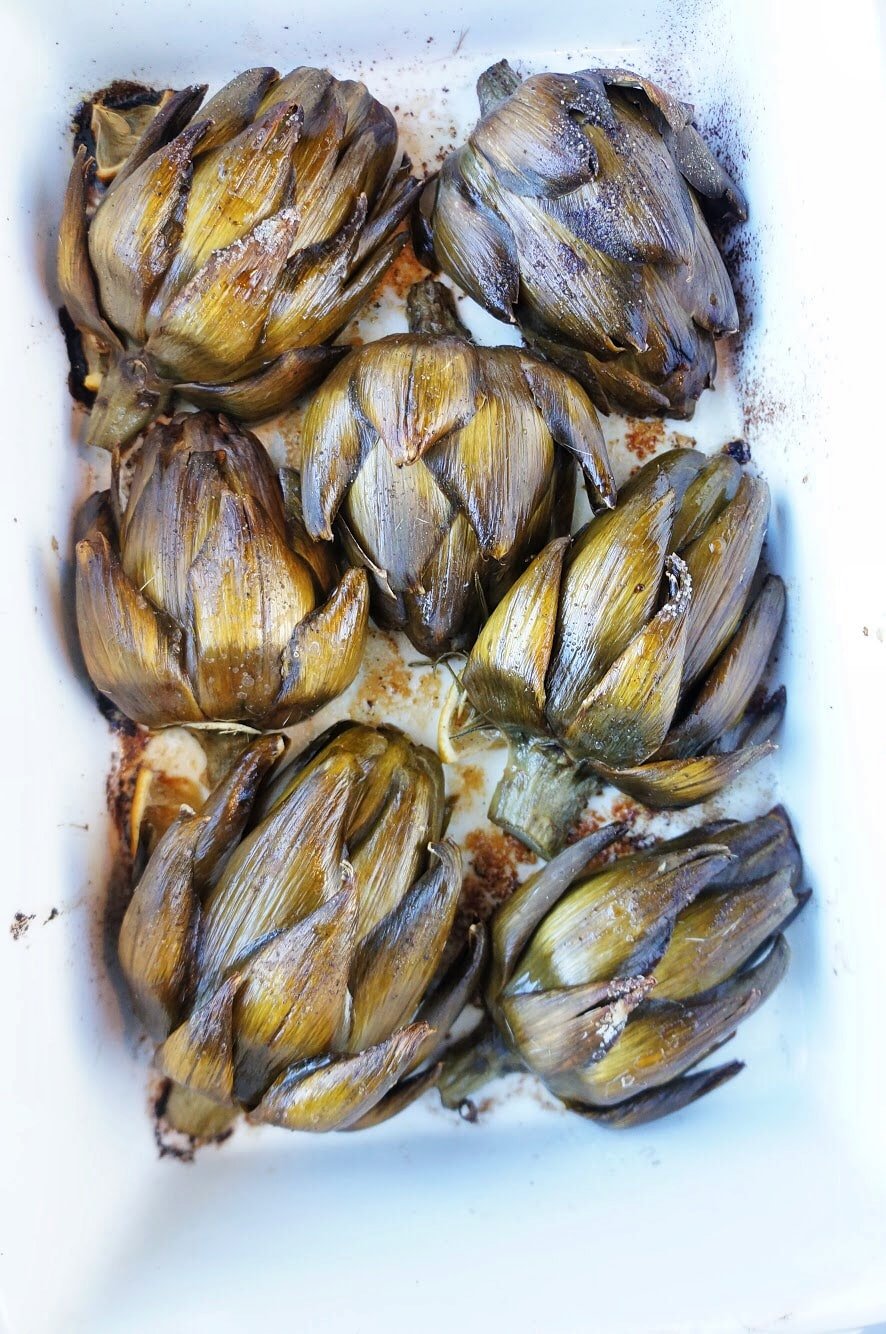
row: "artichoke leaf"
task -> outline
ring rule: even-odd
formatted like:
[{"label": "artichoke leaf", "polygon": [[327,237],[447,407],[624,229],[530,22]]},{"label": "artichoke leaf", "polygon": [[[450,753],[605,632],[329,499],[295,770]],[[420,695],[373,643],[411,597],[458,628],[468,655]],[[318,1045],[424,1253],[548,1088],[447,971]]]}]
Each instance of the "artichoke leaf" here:
[{"label": "artichoke leaf", "polygon": [[278,79],[278,72],[270,67],[256,67],[241,72],[220,89],[203,107],[201,118],[212,122],[212,128],[201,144],[201,155],[205,154],[231,139],[258,118],[260,105],[267,92]]},{"label": "artichoke leaf", "polygon": [[242,979],[235,974],[220,985],[216,992],[195,1009],[188,1019],[169,1036],[157,1052],[155,1063],[160,1072],[176,1082],[213,1101],[228,1103],[232,1100],[234,1068],[233,1061],[233,1008],[235,997],[242,984]]},{"label": "artichoke leaf", "polygon": [[153,1038],[164,1039],[177,1024],[193,989],[198,925],[200,910],[192,875],[196,850],[205,825],[201,819],[191,814],[182,815],[165,831],[135,888],[120,929],[117,953],[138,1015]]},{"label": "artichoke leaf", "polygon": [[178,640],[134,584],[126,576],[106,537],[96,530],[76,545],[76,595],[78,630],[88,673],[99,691],[108,696],[128,717],[147,726],[161,726],[172,717],[184,722],[200,722],[204,717],[182,669]]},{"label": "artichoke leaf", "polygon": [[416,1061],[417,1065],[427,1060],[434,1061],[444,1048],[454,1024],[477,991],[488,957],[488,933],[483,923],[475,923],[469,928],[467,943],[440,983],[420,1007],[416,1019],[429,1025],[431,1032]]},{"label": "artichoke leaf", "polygon": [[721,754],[730,752],[736,749],[759,745],[770,740],[782,723],[786,711],[787,697],[785,688],[781,685],[758,707],[750,708],[738,725],[730,731],[723,734],[711,748],[711,753]]},{"label": "artichoke leaf", "polygon": [[584,392],[570,377],[551,365],[526,356],[522,358],[523,372],[537,407],[556,442],[567,450],[577,459],[598,503],[607,508],[613,508],[616,501],[616,491],[603,436],[596,414]]},{"label": "artichoke leaf", "polygon": [[193,865],[194,884],[201,893],[216,883],[224,868],[228,857],[241,839],[253,808],[258,791],[267,775],[286,750],[285,738],[277,734],[266,734],[248,744],[225,775],[208,796],[201,809],[202,826],[194,852]]},{"label": "artichoke leaf", "polygon": [[263,115],[282,102],[294,102],[303,108],[306,125],[311,126],[316,122],[333,84],[333,77],[328,70],[307,66],[298,66],[273,82],[265,92],[258,108],[258,114]]},{"label": "artichoke leaf", "polygon": [[545,682],[553,644],[563,561],[569,545],[569,538],[559,538],[548,544],[494,610],[478,636],[462,676],[462,684],[479,714],[544,735]]},{"label": "artichoke leaf", "polygon": [[[348,223],[356,207],[361,210],[361,226],[367,215],[367,200],[379,191],[387,174],[393,153],[380,155],[375,134],[371,130],[357,135],[349,140],[346,131],[344,145],[340,141],[335,147],[334,169],[328,176],[322,188],[322,194],[314,193],[315,207],[306,217],[299,244],[312,247],[320,246],[329,241]],[[352,253],[356,250],[356,238],[354,238]]]},{"label": "artichoke leaf", "polygon": [[139,342],[144,339],[148,309],[176,253],[182,231],[193,169],[193,153],[207,129],[206,121],[188,127],[170,143],[156,152],[101,201],[90,224],[88,240],[90,258],[97,278],[103,308],[111,322]]},{"label": "artichoke leaf", "polygon": [[454,161],[445,163],[441,170],[434,209],[433,247],[439,263],[465,291],[499,319],[512,323],[520,292],[520,280],[515,239],[506,221],[460,184]]},{"label": "artichoke leaf", "polygon": [[443,342],[405,334],[399,339],[365,347],[355,366],[351,384],[354,405],[385,444],[395,465],[412,464],[437,442],[469,423],[483,399],[476,352],[469,344],[458,338]]},{"label": "artichoke leaf", "polygon": [[225,493],[220,500],[219,517],[188,572],[192,632],[187,641],[189,671],[205,714],[218,718],[253,717],[261,723],[272,711],[281,687],[283,655],[296,628],[314,608],[314,587],[310,569],[299,559],[254,500]]},{"label": "artichoke leaf", "polygon": [[78,116],[79,126],[77,140],[84,143],[86,130],[85,113],[88,109],[88,128],[93,138],[97,180],[106,186],[112,182],[120,168],[131,154],[167,99],[172,96],[171,90],[165,90],[161,93],[146,89],[144,94],[160,100],[145,100],[127,107],[113,106],[110,99],[106,100],[108,89],[101,93],[82,107]]},{"label": "artichoke leaf", "polygon": [[[160,312],[179,290],[214,253],[246,237],[257,225],[292,204],[293,185],[292,150],[301,128],[301,110],[294,105],[283,103],[230,138],[220,135],[216,124],[200,144],[178,246],[156,308]],[[204,107],[201,119],[209,114]]]},{"label": "artichoke leaf", "polygon": [[583,242],[621,261],[633,264],[687,265],[692,258],[694,238],[690,193],[666,148],[641,111],[624,98],[617,96],[610,101],[614,123],[609,128],[586,123],[583,129],[596,155],[597,170],[593,178],[572,194],[545,201]]},{"label": "artichoke leaf", "polygon": [[650,117],[657,126],[672,156],[687,182],[704,197],[714,201],[724,201],[724,206],[738,221],[747,219],[747,206],[742,193],[723,168],[691,122],[693,108],[668,94],[655,83],[623,68],[610,68],[587,72],[602,78],[607,87],[626,88],[642,92],[648,100]]},{"label": "artichoke leaf", "polygon": [[698,827],[687,834],[660,844],[660,851],[694,846],[700,841],[716,841],[729,849],[735,860],[717,877],[716,888],[747,883],[767,878],[785,868],[790,868],[792,888],[797,889],[802,881],[802,859],[801,852],[786,812],[779,806],[755,820],[745,823],[733,821],[717,821]]},{"label": "artichoke leaf", "polygon": [[617,769],[594,760],[594,770],[609,782],[644,804],[656,808],[678,808],[695,804],[706,799],[733,782],[742,774],[776,749],[773,743],[768,741],[723,754],[713,754],[682,760],[651,760],[638,766]]},{"label": "artichoke leaf", "polygon": [[766,879],[708,894],[690,904],[677,921],[665,954],[655,967],[656,1000],[679,1000],[720,985],[752,958],[762,944],[780,930],[801,904],[792,884],[792,869],[787,865]]},{"label": "artichoke leaf", "polygon": [[[161,450],[145,450],[136,463],[128,502],[120,524],[120,548],[123,571],[136,587],[148,595],[152,603],[180,625],[187,622],[190,568],[219,519],[226,481],[217,454],[196,447],[182,461]],[[188,443],[193,445],[193,429]]]},{"label": "artichoke leaf", "polygon": [[442,830],[443,794],[436,782],[427,780],[424,775],[412,773],[407,776],[401,770],[391,774],[386,783],[386,799],[361,838],[356,816],[348,835],[349,856],[359,890],[358,938],[361,942],[398,907],[423,869],[428,844],[439,838]]},{"label": "artichoke leaf", "polygon": [[260,419],[281,410],[323,378],[345,356],[346,348],[320,346],[290,349],[254,373],[228,383],[219,384],[185,381],[176,385],[176,391],[196,406],[252,420]]},{"label": "artichoke leaf", "polygon": [[[114,192],[146,161],[186,129],[199,108],[207,91],[207,84],[189,86],[181,90],[173,92],[160,105],[131,150],[115,172],[107,191],[108,195]],[[207,127],[199,142],[204,143],[211,137],[211,130]],[[201,116],[201,124],[208,118]]]},{"label": "artichoke leaf", "polygon": [[415,1102],[438,1083],[442,1070],[442,1063],[437,1063],[418,1073],[401,1080],[372,1108],[361,1117],[341,1129],[348,1132],[368,1129],[383,1123],[403,1111]]},{"label": "artichoke leaf", "polygon": [[302,245],[309,246],[329,238],[335,231],[320,204],[335,173],[346,125],[346,113],[328,83],[318,101],[314,102],[312,89],[311,105],[294,98],[304,111],[304,124],[293,154],[296,186],[296,199],[300,214],[307,225],[299,240]]},{"label": "artichoke leaf", "polygon": [[352,1055],[337,1057],[314,1068],[295,1065],[277,1079],[249,1118],[254,1123],[269,1123],[289,1129],[319,1132],[347,1129],[371,1111],[411,1068],[417,1053],[429,1035],[427,1025],[419,1023],[403,1029],[374,1046]]},{"label": "artichoke leaf", "polygon": [[[450,534],[453,526],[452,505],[437,485],[424,460],[420,459],[409,466],[397,466],[385,442],[378,440],[364,455],[359,471],[348,492],[343,515],[361,548],[374,551],[374,564],[382,569],[391,592],[422,591],[426,583],[436,588],[438,583],[423,579],[426,566]],[[309,492],[305,488],[305,512],[310,525]]]},{"label": "artichoke leaf", "polygon": [[559,853],[525,880],[496,912],[491,924],[492,964],[488,992],[489,1004],[493,1005],[511,977],[520,954],[541,921],[562,897],[589,862],[619,837],[627,827],[623,824],[611,823],[582,838]]},{"label": "artichoke leaf", "polygon": [[308,342],[321,342],[335,333],[343,321],[339,300],[346,283],[357,238],[366,218],[367,202],[365,195],[361,195],[345,224],[330,239],[307,246],[301,245],[288,261],[274,296],[261,345],[256,355],[266,359]]},{"label": "artichoke leaf", "polygon": [[691,603],[691,583],[685,566],[678,556],[669,556],[664,567],[671,586],[671,597],[653,618],[636,635],[578,707],[559,737],[566,749],[577,757],[592,760],[599,756],[614,767],[640,763],[658,750],[667,734],[679,700],[685,652],[688,616]]},{"label": "artichoke leaf", "polygon": [[359,238],[350,262],[347,285],[340,294],[335,320],[330,317],[326,323],[317,327],[329,330],[328,336],[339,332],[361,309],[407,243],[408,237],[404,230],[393,234],[380,244],[374,254],[367,259],[363,256]]},{"label": "artichoke leaf", "polygon": [[803,867],[802,854],[790,821],[783,807],[777,806],[766,815],[753,822],[738,825],[719,836],[739,860],[734,870],[720,877],[720,884],[737,883],[738,866],[742,868],[746,878],[753,879],[770,876],[786,866],[790,868],[792,888],[798,889],[802,880]]},{"label": "artichoke leaf", "polygon": [[575,76],[546,73],[528,78],[516,87],[510,97],[500,103],[480,121],[471,134],[470,143],[486,160],[508,190],[522,196],[560,196],[575,190],[593,178],[598,166],[593,145],[582,128],[581,116],[605,126],[613,126],[614,118],[601,84]]},{"label": "artichoke leaf", "polygon": [[[424,462],[451,503],[465,513],[477,537],[483,558],[498,562],[507,560],[545,493],[553,467],[554,450],[550,433],[527,393],[518,358],[508,349],[489,349],[484,360],[485,393],[470,420],[424,453]],[[449,351],[435,344],[433,350],[445,354],[438,364],[438,372],[449,360]]]},{"label": "artichoke leaf", "polygon": [[322,759],[258,827],[252,830],[231,855],[217,884],[210,890],[205,900],[201,952],[201,981],[204,990],[211,989],[228,970],[241,967],[258,945],[316,910],[341,890],[345,834],[360,770],[355,759],[343,752]]},{"label": "artichoke leaf", "polygon": [[409,742],[394,729],[378,729],[356,725],[345,731],[341,741],[359,760],[363,769],[363,782],[349,826],[348,841],[352,862],[361,853],[380,823],[385,823],[387,814],[404,794],[410,801],[389,829],[389,837],[397,839],[413,820],[417,840],[423,850],[436,835],[421,831],[441,826],[445,799],[442,775],[433,752]]},{"label": "artichoke leaf", "polygon": [[692,684],[714,662],[737,628],[751,592],[751,582],[757,567],[766,530],[769,510],[769,489],[763,481],[745,473],[734,497],[707,530],[681,552],[692,577],[693,595],[685,663],[684,689]]},{"label": "artichoke leaf", "polygon": [[674,276],[674,282],[681,302],[696,324],[717,338],[736,332],[740,323],[736,300],[727,270],[719,250],[708,229],[696,199],[690,193],[695,227],[695,245],[689,264]]},{"label": "artichoke leaf", "polygon": [[227,419],[218,419],[207,413],[185,413],[181,428],[181,449],[198,449],[214,453],[226,487],[236,495],[257,502],[281,537],[287,537],[288,527],[280,479],[264,447],[257,447],[257,439]]},{"label": "artichoke leaf", "polygon": [[673,548],[678,553],[704,533],[720,514],[728,502],[734,498],[741,481],[741,467],[730,455],[720,453],[707,460],[685,488],[675,515],[671,539]]},{"label": "artichoke leaf", "polygon": [[433,660],[451,649],[464,650],[471,644],[485,603],[481,578],[482,559],[478,539],[467,517],[457,512],[448,533],[420,572],[417,587],[406,592],[403,599],[406,612],[405,630],[416,647]]},{"label": "artichoke leaf", "polygon": [[612,1106],[600,1107],[573,1101],[567,1104],[570,1110],[597,1124],[613,1128],[623,1128],[644,1125],[669,1115],[682,1109],[725,1084],[744,1068],[744,1062],[733,1061],[714,1068],[692,1072],[670,1081],[663,1086],[649,1089]]},{"label": "artichoke leaf", "polygon": [[249,1104],[256,1102],[273,1078],[293,1062],[313,1058],[332,1048],[344,1022],[348,987],[348,975],[353,953],[358,903],[351,883],[308,916],[271,939],[249,959],[235,1006],[236,1058],[235,1088],[238,1099]]},{"label": "artichoke leaf", "polygon": [[[363,807],[367,790],[372,787],[377,773],[384,769],[385,761],[393,747],[389,745],[387,735],[372,727],[344,720],[326,731],[282,769],[265,785],[256,804],[255,821],[262,821],[278,810],[307,777],[333,756],[349,759],[356,765],[353,772],[361,780],[353,795],[357,808],[351,811],[348,822],[348,838],[352,836],[357,814]],[[380,790],[384,792],[390,776],[389,771]],[[379,810],[384,799],[380,796],[378,805]]]},{"label": "artichoke leaf", "polygon": [[347,570],[327,601],[296,624],[282,656],[282,681],[271,715],[277,726],[287,726],[306,717],[340,694],[355,678],[364,652],[368,623],[368,584],[365,570]]},{"label": "artichoke leaf", "polygon": [[370,255],[392,236],[398,226],[409,213],[425,183],[411,176],[411,161],[405,154],[390,187],[380,198],[380,202],[364,227],[357,244],[352,261],[352,272],[363,266]]},{"label": "artichoke leaf", "polygon": [[687,713],[670,733],[658,753],[659,759],[676,759],[687,758],[707,749],[716,739],[736,725],[743,716],[764,672],[784,616],[786,598],[783,581],[776,576],[769,576],[732,639],[706,676]]},{"label": "artichoke leaf", "polygon": [[249,234],[212,253],[204,265],[176,293],[157,319],[145,348],[176,382],[209,378],[229,379],[243,367],[258,346],[297,227],[297,213],[288,207],[257,224]]},{"label": "artichoke leaf", "polygon": [[555,729],[565,728],[584,698],[652,616],[662,579],[675,498],[664,477],[654,477],[649,485],[620,503],[616,509],[596,517],[575,541],[562,580],[557,632],[547,686],[547,715]]},{"label": "artichoke leaf", "polygon": [[333,537],[332,523],[366,453],[375,443],[374,432],[360,432],[358,421],[352,410],[349,392],[352,366],[348,359],[329,375],[313,397],[305,417],[302,434],[301,480],[303,514],[308,533],[314,538],[331,541]]},{"label": "artichoke leaf", "polygon": [[599,1060],[579,1070],[569,1071],[548,1081],[553,1091],[568,1101],[586,1102],[601,1107],[610,1107],[682,1075],[704,1057],[767,999],[783,976],[790,956],[784,937],[778,937],[761,964],[734,977],[714,991],[679,1002],[649,1002],[632,1016],[617,1043]]},{"label": "artichoke leaf", "polygon": [[509,991],[516,994],[522,990],[569,986],[652,973],[666,949],[679,914],[716,878],[732,858],[726,849],[716,844],[703,844],[684,851],[622,858],[580,883],[557,902],[537,928],[523,956],[515,967]]},{"label": "artichoke leaf", "polygon": [[348,1049],[356,1051],[380,1041],[414,1014],[437,969],[453,923],[462,881],[461,851],[452,842],[431,843],[429,850],[437,862],[407,893],[398,905],[365,936],[356,954],[349,984],[353,999],[353,1017]]},{"label": "artichoke leaf", "polygon": [[711,461],[701,451],[693,449],[672,449],[650,460],[622,486],[619,495],[619,504],[640,494],[653,494],[662,482],[674,492],[675,506],[674,526],[676,523],[676,515],[683,504],[689,489],[706,467],[711,466]]},{"label": "artichoke leaf", "polygon": [[89,258],[86,215],[87,179],[91,163],[82,144],[78,149],[73,162],[65,196],[59,230],[58,249],[58,282],[63,301],[74,324],[89,331],[107,347],[122,351],[120,341],[103,316],[99,307],[94,274]]},{"label": "artichoke leaf", "polygon": [[630,1015],[645,999],[656,983],[653,978],[633,977],[620,980],[502,996],[497,1010],[504,1022],[509,1039],[527,1065],[543,1079],[600,1059],[620,1036]]},{"label": "artichoke leaf", "polygon": [[282,495],[286,530],[290,546],[311,569],[318,599],[324,599],[332,593],[339,581],[339,564],[331,543],[314,541],[309,536],[305,525],[301,499],[301,483],[299,474],[295,467],[283,466],[278,471],[277,475]]},{"label": "artichoke leaf", "polygon": [[521,288],[521,315],[530,328],[543,335],[556,330],[558,340],[586,346],[602,357],[610,357],[629,348],[642,353],[648,345],[649,323],[644,269],[619,260],[582,242],[555,210],[546,208],[543,202],[509,196],[506,213],[520,258]]},{"label": "artichoke leaf", "polygon": [[670,405],[667,396],[639,374],[632,372],[625,354],[613,361],[600,359],[587,350],[569,347],[528,328],[524,336],[529,347],[563,369],[585,389],[596,408],[607,415],[617,404],[632,416],[645,417],[668,409]]}]

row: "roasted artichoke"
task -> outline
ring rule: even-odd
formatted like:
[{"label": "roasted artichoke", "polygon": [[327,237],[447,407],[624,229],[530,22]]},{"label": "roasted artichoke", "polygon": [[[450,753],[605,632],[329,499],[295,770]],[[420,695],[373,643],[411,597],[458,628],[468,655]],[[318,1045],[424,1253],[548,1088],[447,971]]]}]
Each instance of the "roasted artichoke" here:
[{"label": "roasted artichoke", "polygon": [[496,727],[510,739],[511,757],[493,801],[490,817],[547,857],[561,846],[588,793],[588,774],[602,778],[651,806],[686,806],[710,796],[773,748],[768,738],[782,716],[785,695],[778,691],[764,707],[747,714],[783,618],[786,592],[778,576],[755,581],[768,520],[769,489],[725,453],[709,458],[694,450],[673,450],[649,462],[622,490],[616,510],[594,518],[574,540],[559,539],[548,544],[502,600],[480,632],[463,673],[462,685],[474,714],[461,721],[464,729]]},{"label": "roasted artichoke", "polygon": [[591,871],[587,865],[624,827],[610,825],[565,850],[523,884],[492,918],[492,962],[487,1001],[498,1032],[486,1029],[448,1057],[440,1088],[446,1103],[458,1103],[497,1069],[529,1068],[572,1109],[612,1127],[641,1124],[680,1109],[739,1073],[741,1062],[695,1071],[772,992],[787,968],[789,950],[780,932],[809,896],[801,891],[802,858],[786,814],[780,807],[746,824],[724,820]]},{"label": "roasted artichoke", "polygon": [[570,530],[577,458],[595,503],[614,505],[615,490],[597,417],[583,389],[561,371],[518,349],[475,347],[459,322],[448,290],[429,280],[412,288],[408,298],[411,333],[394,335],[352,351],[316,392],[306,417],[302,441],[302,501],[306,527],[313,537],[329,539],[337,532],[352,564],[369,569],[375,619],[384,626],[404,630],[417,648],[431,656],[470,646],[486,605],[495,605],[528,561],[553,536]]},{"label": "roasted artichoke", "polygon": [[344,690],[355,677],[364,647],[368,615],[368,585],[363,571],[349,571],[330,592],[334,572],[327,550],[307,539],[296,511],[286,512],[281,484],[259,440],[224,419],[204,412],[177,416],[168,424],[154,424],[137,454],[126,498],[120,452],[114,451],[112,490],[94,495],[82,514],[76,553],[76,605],[78,629],[86,666],[95,686],[132,720],[149,726],[222,720],[281,727],[305,718]]},{"label": "roasted artichoke", "polygon": [[337,81],[326,71],[302,67],[281,78],[269,67],[242,72],[201,108],[205,85],[159,96],[147,90],[98,96],[84,111],[60,229],[58,275],[67,315],[83,336],[89,387],[97,390],[88,431],[89,442],[109,447],[127,441],[167,407],[174,392],[195,404],[251,420],[273,413],[325,373],[344,351],[329,344],[369,295],[406,238],[394,234],[417,190],[408,159],[398,156],[395,117],[358,83]]},{"label": "roasted artichoke", "polygon": [[621,69],[586,70],[574,75],[547,73],[522,80],[504,61],[482,74],[478,86],[482,117],[463,147],[449,155],[416,214],[416,247],[426,264],[442,267],[474,298],[500,319],[518,322],[529,344],[579,378],[602,411],[615,406],[639,415],[691,416],[698,396],[713,380],[716,368],[715,339],[738,329],[738,314],[730,281],[702,210],[744,220],[745,200],[691,123],[692,109],[637,75]]},{"label": "roasted artichoke", "polygon": [[434,1083],[438,1070],[428,1064],[470,994],[483,964],[485,938],[478,931],[442,978],[439,964],[452,927],[462,879],[459,849],[442,837],[445,808],[443,770],[436,756],[392,728],[342,724],[325,733],[297,761],[269,777],[285,748],[281,736],[266,735],[251,743],[197,814],[185,811],[161,838],[134,891],[119,936],[119,958],[138,1015],[159,1046],[155,1064],[174,1084],[166,1113],[177,1128],[198,1135],[215,1132],[243,1109],[255,1121],[311,1131],[358,1128],[385,1119]]}]

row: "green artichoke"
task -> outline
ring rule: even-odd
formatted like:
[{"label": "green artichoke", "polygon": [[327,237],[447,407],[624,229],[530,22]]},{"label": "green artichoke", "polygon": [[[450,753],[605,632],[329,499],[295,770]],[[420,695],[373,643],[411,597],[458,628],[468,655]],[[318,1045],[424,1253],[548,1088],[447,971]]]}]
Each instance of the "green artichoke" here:
[{"label": "green artichoke", "polygon": [[119,958],[138,1015],[158,1045],[156,1067],[174,1083],[166,1113],[177,1128],[198,1135],[216,1132],[244,1109],[252,1121],[311,1131],[357,1128],[378,1122],[407,1104],[437,1078],[434,1054],[477,983],[486,945],[479,930],[443,976],[439,965],[452,928],[462,880],[460,852],[442,836],[445,816],[444,780],[439,758],[392,728],[343,724],[329,730],[293,763],[276,772],[285,742],[268,734],[249,745],[197,814],[185,810],[161,837],[133,893],[119,935]]},{"label": "green artichoke", "polygon": [[463,673],[462,684],[473,713],[462,726],[499,729],[511,742],[511,758],[491,806],[490,817],[547,857],[560,847],[596,776],[652,806],[688,806],[713,794],[773,748],[768,738],[782,717],[785,695],[780,691],[760,710],[747,712],[768,660],[784,614],[785,588],[777,576],[755,581],[769,513],[769,489],[725,454],[708,458],[694,450],[673,450],[647,463],[621,492],[616,510],[594,518],[574,540],[556,539],[543,550],[500,603],[480,632]]},{"label": "green artichoke", "polygon": [[504,61],[482,74],[478,86],[482,117],[463,146],[448,156],[416,214],[416,247],[426,264],[442,268],[498,319],[518,322],[529,344],[577,377],[603,412],[614,406],[639,415],[691,416],[698,396],[713,380],[716,369],[715,339],[738,329],[738,313],[729,278],[702,210],[745,219],[745,200],[691,123],[692,107],[675,100],[650,81],[622,69],[585,70],[575,75],[547,73],[521,80]]},{"label": "green artichoke", "polygon": [[68,319],[82,334],[88,371],[86,386],[97,391],[88,431],[89,442],[109,447],[128,441],[180,394],[194,404],[253,420],[277,411],[325,373],[344,351],[329,344],[368,297],[406,239],[394,234],[417,190],[408,159],[398,156],[396,120],[360,83],[337,81],[326,71],[304,67],[281,79],[272,68],[245,70],[201,108],[205,86],[163,94],[110,90],[85,106],[60,229],[58,275]]},{"label": "green artichoke", "polygon": [[204,412],[177,416],[168,424],[154,424],[137,454],[126,498],[120,452],[114,451],[112,490],[94,495],[82,514],[76,553],[76,604],[78,631],[87,669],[95,687],[132,720],[149,726],[222,720],[281,727],[305,718],[344,690],[356,676],[365,642],[368,616],[368,586],[363,571],[348,571],[336,588],[328,551],[308,539],[259,440],[224,419]]},{"label": "green artichoke", "polygon": [[317,391],[306,416],[302,441],[302,502],[306,526],[312,537],[329,539],[337,533],[352,564],[369,569],[375,619],[384,626],[404,630],[416,647],[432,657],[471,645],[485,606],[495,606],[530,558],[553,536],[570,530],[577,458],[595,503],[612,506],[616,493],[596,415],[583,389],[562,372],[519,349],[476,347],[458,320],[450,294],[438,284],[426,280],[409,293],[410,333],[391,336],[351,352]]},{"label": "green artichoke", "polygon": [[739,1073],[741,1062],[696,1070],[773,991],[787,968],[789,951],[781,931],[810,895],[800,892],[803,859],[786,815],[780,807],[746,824],[723,820],[594,870],[587,865],[624,827],[611,825],[565,850],[522,885],[491,919],[492,962],[487,1001],[498,1031],[484,1030],[448,1057],[440,1087],[445,1103],[455,1105],[497,1069],[529,1068],[571,1109],[612,1127],[641,1124],[680,1109]]}]

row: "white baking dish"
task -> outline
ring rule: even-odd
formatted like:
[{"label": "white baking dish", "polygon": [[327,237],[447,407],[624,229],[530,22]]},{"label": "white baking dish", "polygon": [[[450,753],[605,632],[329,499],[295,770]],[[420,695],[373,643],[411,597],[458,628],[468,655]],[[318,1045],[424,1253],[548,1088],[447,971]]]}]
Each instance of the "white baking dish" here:
[{"label": "white baking dish", "polygon": [[[882,299],[875,291],[882,227],[874,130],[883,126],[876,13],[870,4],[756,3],[457,3],[427,12],[407,3],[252,4],[7,2],[1,16],[3,339],[3,542],[4,920],[34,916],[2,939],[3,1034],[0,1329],[11,1334],[197,1334],[270,1328],[338,1334],[372,1331],[604,1331],[837,1330],[886,1316],[886,1165],[882,964],[883,632]],[[113,743],[71,661],[68,592],[71,507],[102,462],[77,449],[53,298],[54,229],[68,163],[65,121],[78,96],[120,75],[173,84],[222,80],[248,64],[328,64],[340,76],[357,70],[381,98],[415,112],[402,118],[406,145],[429,158],[473,119],[475,74],[504,54],[527,69],[580,68],[596,59],[649,71],[690,101],[736,165],[753,210],[742,247],[752,322],[736,356],[736,383],[707,396],[690,431],[712,448],[743,427],[774,492],[770,553],[789,583],[790,623],[779,669],[791,698],[777,766],[721,806],[740,814],[762,809],[776,784],[797,825],[816,898],[791,933],[794,966],[779,992],[733,1044],[749,1068],[727,1088],[669,1121],[624,1134],[606,1133],[539,1102],[530,1083],[510,1088],[476,1127],[440,1110],[432,1095],[401,1118],[365,1135],[314,1138],[245,1130],[187,1165],[157,1156],[147,1103],[147,1059],[102,953],[101,909],[110,860],[104,789]],[[388,717],[427,733],[432,717],[389,695]]]}]

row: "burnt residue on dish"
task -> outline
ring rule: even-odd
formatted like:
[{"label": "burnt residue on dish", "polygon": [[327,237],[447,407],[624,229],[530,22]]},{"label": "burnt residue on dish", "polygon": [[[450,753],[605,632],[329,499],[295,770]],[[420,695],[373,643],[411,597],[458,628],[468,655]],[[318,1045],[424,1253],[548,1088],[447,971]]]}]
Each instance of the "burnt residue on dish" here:
[{"label": "burnt residue on dish", "polygon": [[27,932],[31,923],[35,918],[35,913],[27,914],[16,910],[9,928],[9,932],[13,940],[17,941],[23,937]]},{"label": "burnt residue on dish", "polygon": [[656,837],[643,830],[643,822],[657,816],[659,826],[666,817],[660,812],[654,812],[628,797],[617,797],[606,810],[595,805],[587,810],[569,833],[566,843],[573,844],[611,823],[624,825],[624,832],[593,859],[586,868],[590,872],[621,857],[648,848],[654,844]]},{"label": "burnt residue on dish", "polygon": [[735,439],[724,446],[722,452],[730,456],[743,466],[749,464],[752,458],[750,445],[743,439]]},{"label": "burnt residue on dish", "polygon": [[510,897],[527,872],[527,868],[535,864],[538,859],[522,842],[512,835],[490,826],[472,831],[464,838],[464,846],[470,858],[469,869],[464,878],[459,912],[470,922],[487,920],[501,903]]}]

